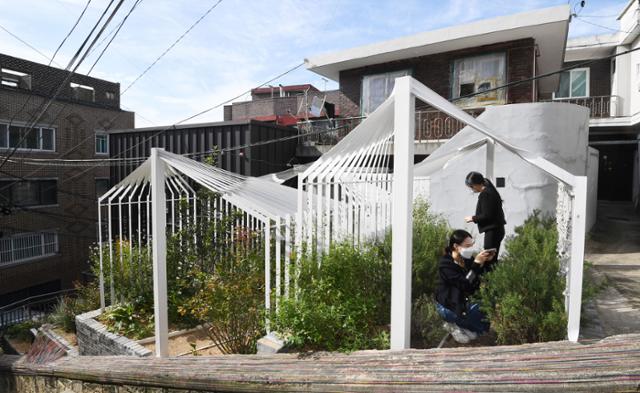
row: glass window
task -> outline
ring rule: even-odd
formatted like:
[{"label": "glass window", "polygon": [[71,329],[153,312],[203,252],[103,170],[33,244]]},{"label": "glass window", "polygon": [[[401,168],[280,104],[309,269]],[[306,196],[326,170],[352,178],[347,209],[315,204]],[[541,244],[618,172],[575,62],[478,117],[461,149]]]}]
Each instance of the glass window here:
[{"label": "glass window", "polygon": [[394,87],[396,78],[409,75],[409,69],[381,74],[371,75],[364,76],[362,83],[362,88],[361,111],[363,115],[367,115],[372,112],[389,97]]},{"label": "glass window", "polygon": [[55,134],[53,129],[49,128],[42,128],[41,131],[41,146],[42,150],[49,150],[51,151],[55,150],[55,145],[54,140]]},{"label": "glass window", "polygon": [[45,180],[38,182],[40,187],[39,194],[39,204],[44,205],[52,205],[57,204],[57,180]]},{"label": "glass window", "polygon": [[109,179],[95,179],[95,183],[96,197],[99,197],[105,194],[110,188],[110,183]]},{"label": "glass window", "polygon": [[95,150],[96,154],[108,154],[108,135],[104,133],[98,132],[97,131],[95,138],[96,143],[95,146]]},{"label": "glass window", "polygon": [[0,124],[0,148],[13,148],[17,147],[21,149],[55,151],[55,129],[51,128],[33,128],[29,133],[24,126],[13,125],[9,126],[5,124]]},{"label": "glass window", "polygon": [[57,180],[30,180],[26,181],[20,180],[2,180],[0,183],[0,204],[5,205],[22,207],[35,206],[54,205],[58,203],[57,198]]},{"label": "glass window", "polygon": [[452,98],[457,98],[486,91],[487,93],[457,100],[455,103],[462,107],[474,107],[487,105],[502,104],[506,103],[506,98],[505,89],[488,91],[506,83],[506,57],[504,53],[495,53],[497,54],[482,55],[454,60],[453,64],[452,87]]},{"label": "glass window", "polygon": [[7,127],[5,124],[0,124],[0,148],[7,148],[9,139]]},{"label": "glass window", "polygon": [[589,97],[589,68],[579,68],[563,72],[560,75],[560,79],[558,91],[554,93],[554,98],[568,98]]},{"label": "glass window", "polygon": [[0,265],[24,261],[46,256],[53,255],[58,252],[58,237],[56,232],[32,232],[30,233],[24,233],[0,238]]}]

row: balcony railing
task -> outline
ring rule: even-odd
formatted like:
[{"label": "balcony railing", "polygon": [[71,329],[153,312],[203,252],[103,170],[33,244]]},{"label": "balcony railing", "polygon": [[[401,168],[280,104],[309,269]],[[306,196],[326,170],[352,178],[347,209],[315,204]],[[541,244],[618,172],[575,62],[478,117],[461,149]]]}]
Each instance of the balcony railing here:
[{"label": "balcony railing", "polygon": [[[338,142],[359,124],[365,117],[355,117],[353,118],[341,118],[321,120],[314,120],[307,122],[299,122],[297,126],[301,134],[308,134],[301,139],[302,143],[317,145],[334,145]],[[432,141],[448,139],[453,136],[465,126],[465,124],[437,110],[429,109],[416,109],[415,137],[416,141]],[[465,110],[476,118],[483,110],[483,109]]]},{"label": "balcony railing", "polygon": [[590,109],[590,118],[601,118],[614,117],[618,116],[619,101],[619,97],[614,95],[609,96],[596,96],[576,98],[558,98],[551,100],[546,100],[543,102],[562,102],[575,104],[586,107]]}]

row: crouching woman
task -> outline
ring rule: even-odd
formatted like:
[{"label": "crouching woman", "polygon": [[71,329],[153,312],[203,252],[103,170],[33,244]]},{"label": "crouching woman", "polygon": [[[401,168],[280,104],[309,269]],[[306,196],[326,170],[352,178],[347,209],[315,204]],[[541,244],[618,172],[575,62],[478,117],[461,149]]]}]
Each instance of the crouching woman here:
[{"label": "crouching woman", "polygon": [[480,277],[485,271],[485,263],[494,257],[493,251],[482,251],[474,257],[474,241],[470,233],[464,230],[455,230],[451,235],[444,254],[440,260],[438,269],[439,277],[439,282],[435,293],[436,307],[439,313],[445,321],[445,327],[452,335],[455,340],[461,343],[466,343],[489,330],[489,324],[485,321],[485,317],[477,304],[470,304],[469,297],[480,287]]}]

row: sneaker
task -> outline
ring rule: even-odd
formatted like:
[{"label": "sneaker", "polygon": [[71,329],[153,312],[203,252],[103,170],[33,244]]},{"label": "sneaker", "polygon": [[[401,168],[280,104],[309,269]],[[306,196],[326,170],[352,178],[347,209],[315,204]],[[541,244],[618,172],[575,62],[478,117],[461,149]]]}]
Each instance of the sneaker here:
[{"label": "sneaker", "polygon": [[464,333],[464,334],[468,336],[471,341],[475,340],[478,338],[478,334],[474,332],[464,328],[460,328]]},{"label": "sneaker", "polygon": [[451,334],[455,341],[462,344],[466,344],[470,342],[470,337],[465,334],[463,330],[455,324],[453,323],[445,322],[444,324],[444,328]]}]

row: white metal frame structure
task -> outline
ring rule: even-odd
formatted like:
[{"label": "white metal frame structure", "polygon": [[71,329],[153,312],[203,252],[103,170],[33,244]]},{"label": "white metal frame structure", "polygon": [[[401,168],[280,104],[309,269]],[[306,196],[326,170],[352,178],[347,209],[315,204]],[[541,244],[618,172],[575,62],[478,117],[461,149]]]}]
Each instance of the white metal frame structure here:
[{"label": "white metal frame structure", "polygon": [[[364,239],[379,236],[392,224],[392,294],[391,317],[391,349],[409,348],[412,241],[412,216],[414,184],[418,184],[416,174],[425,177],[447,165],[451,160],[486,145],[487,159],[487,177],[493,178],[495,143],[559,181],[558,222],[562,225],[559,248],[562,256],[569,260],[566,266],[567,285],[565,295],[568,314],[568,339],[574,341],[578,340],[581,300],[587,191],[585,176],[575,176],[562,168],[497,136],[491,129],[411,77],[397,78],[392,95],[340,142],[300,175],[298,180],[297,245],[306,244],[309,251],[325,252],[333,241],[351,238],[356,245]],[[448,154],[428,158],[414,167],[415,102],[416,98],[475,129],[485,136],[484,140],[466,146]],[[391,147],[394,154],[393,175],[388,160]]]},{"label": "white metal frame structure", "polygon": [[[288,296],[290,292],[291,277],[291,257],[294,229],[291,218],[296,212],[296,191],[268,180],[237,175],[154,147],[151,152],[151,157],[122,181],[99,198],[99,251],[100,275],[99,279],[101,310],[106,307],[105,280],[110,284],[110,304],[117,304],[121,296],[115,289],[113,277],[113,266],[121,262],[128,246],[129,258],[133,259],[133,247],[146,248],[148,256],[152,254],[153,268],[156,356],[165,358],[168,353],[167,280],[166,271],[167,236],[178,233],[182,228],[201,220],[215,221],[234,214],[233,230],[225,235],[233,239],[237,230],[248,231],[259,234],[254,246],[264,250],[265,270],[265,306],[268,311],[277,306],[281,296]],[[197,211],[195,183],[216,193],[217,197],[209,199],[205,204],[205,211]],[[110,278],[104,278],[105,263],[109,263]],[[270,273],[273,265],[275,277]]]}]

